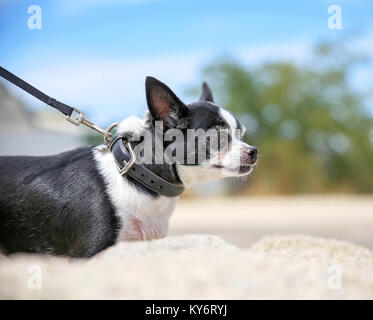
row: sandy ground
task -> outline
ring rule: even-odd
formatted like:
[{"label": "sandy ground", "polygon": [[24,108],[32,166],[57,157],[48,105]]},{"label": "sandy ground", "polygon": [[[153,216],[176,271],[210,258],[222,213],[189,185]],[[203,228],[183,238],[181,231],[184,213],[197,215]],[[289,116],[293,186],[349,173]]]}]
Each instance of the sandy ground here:
[{"label": "sandy ground", "polygon": [[69,260],[64,258],[29,255],[21,255],[3,259],[0,263],[0,299],[373,299],[373,251],[346,242],[296,235],[265,237],[248,249],[241,249],[230,244],[215,236],[197,235],[168,238],[147,242],[120,243],[104,251],[90,260]]},{"label": "sandy ground", "polygon": [[[181,201],[171,221],[170,235],[164,239],[143,242],[119,243],[88,260],[20,254],[9,257],[0,256],[0,299],[359,299],[373,299],[373,251],[358,245],[373,248],[373,199],[368,197],[293,197],[288,198],[245,198],[189,200]],[[195,234],[206,233],[222,236]],[[192,232],[196,235],[184,235]]]},{"label": "sandy ground", "polygon": [[202,198],[194,200],[181,200],[178,205],[171,219],[169,235],[180,235],[193,233],[214,234],[238,246],[247,248],[262,237],[268,234],[304,234],[329,238],[348,240],[373,250],[373,197],[365,196],[358,197],[341,195],[341,196],[258,197],[218,198]]}]

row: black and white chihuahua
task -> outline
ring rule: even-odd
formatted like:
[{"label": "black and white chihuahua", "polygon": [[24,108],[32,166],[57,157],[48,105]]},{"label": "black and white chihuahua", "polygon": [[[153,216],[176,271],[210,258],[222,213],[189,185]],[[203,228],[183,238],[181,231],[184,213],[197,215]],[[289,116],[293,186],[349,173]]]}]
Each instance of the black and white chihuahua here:
[{"label": "black and white chihuahua", "polygon": [[[6,254],[18,252],[43,253],[76,257],[90,257],[121,240],[147,240],[166,237],[170,216],[174,210],[178,197],[166,197],[158,194],[127,175],[120,175],[112,153],[103,147],[83,147],[56,155],[43,157],[13,156],[0,157],[0,250]],[[170,164],[143,164],[150,170],[165,180],[187,188],[198,182],[222,178],[222,170],[229,176],[245,176],[251,172],[258,159],[257,149],[242,141],[245,129],[231,113],[214,103],[211,91],[207,84],[203,82],[201,98],[198,102],[186,105],[175,95],[169,87],[151,76],[146,78],[146,94],[149,111],[143,120],[133,116],[124,120],[117,129],[130,137],[146,130],[155,136],[154,123],[160,120],[164,125],[164,131],[175,128],[185,132],[190,129],[227,129],[229,133],[226,151],[215,157],[211,151],[209,159],[191,164],[180,161]],[[130,145],[136,146],[136,142],[131,140]],[[163,141],[165,147],[171,143]]]}]

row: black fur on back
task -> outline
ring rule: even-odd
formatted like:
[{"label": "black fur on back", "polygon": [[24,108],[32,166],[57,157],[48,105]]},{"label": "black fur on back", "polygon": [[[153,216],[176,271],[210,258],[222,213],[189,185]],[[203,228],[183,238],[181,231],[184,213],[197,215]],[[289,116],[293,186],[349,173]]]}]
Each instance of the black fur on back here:
[{"label": "black fur on back", "polygon": [[116,216],[112,205],[105,190],[105,184],[96,167],[91,147],[84,147],[56,155],[41,157],[16,156],[0,157],[0,248],[7,254],[18,252],[47,253],[57,255],[65,255],[73,257],[89,257],[115,243],[120,225],[120,221]]}]

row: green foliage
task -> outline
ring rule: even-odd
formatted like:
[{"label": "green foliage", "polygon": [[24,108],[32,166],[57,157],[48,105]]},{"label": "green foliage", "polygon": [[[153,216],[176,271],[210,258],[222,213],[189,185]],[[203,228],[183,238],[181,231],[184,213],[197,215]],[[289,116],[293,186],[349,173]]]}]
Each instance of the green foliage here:
[{"label": "green foliage", "polygon": [[348,76],[357,63],[363,63],[364,59],[345,50],[339,44],[323,44],[317,47],[307,66],[281,62],[275,63],[267,63],[255,68],[248,68],[233,60],[218,61],[204,70],[204,75],[218,94],[217,101],[237,115],[247,128],[247,142],[260,148],[260,161],[253,178],[249,179],[252,192],[265,193],[357,192],[362,193],[373,193],[373,121],[364,108],[364,96],[350,87],[348,80]]}]

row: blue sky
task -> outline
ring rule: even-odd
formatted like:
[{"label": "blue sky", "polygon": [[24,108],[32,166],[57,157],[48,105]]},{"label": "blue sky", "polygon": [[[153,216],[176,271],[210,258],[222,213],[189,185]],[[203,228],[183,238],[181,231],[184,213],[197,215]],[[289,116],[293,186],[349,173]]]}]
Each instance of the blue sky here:
[{"label": "blue sky", "polygon": [[[192,98],[185,95],[185,89],[201,80],[200,69],[221,55],[232,55],[249,64],[256,64],[269,59],[289,59],[293,61],[302,61],[313,44],[320,40],[337,38],[347,32],[362,32],[359,46],[373,54],[373,1],[356,0],[328,1],[324,0],[290,1],[263,0],[259,1],[187,1],[145,0],[75,0],[45,1],[0,0],[0,64],[59,100],[77,106],[87,112],[91,119],[104,124],[134,114],[140,115],[145,111],[144,80],[146,75],[152,75],[167,83],[187,102]],[[329,4],[338,4],[342,9],[343,30],[330,30],[327,26],[328,15],[327,11]],[[42,30],[30,30],[27,26],[27,8],[31,5],[39,5],[42,10]],[[356,82],[373,80],[372,68],[362,70],[356,77]],[[11,89],[35,109],[45,106],[19,91]]]}]

